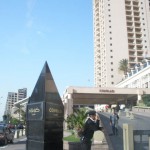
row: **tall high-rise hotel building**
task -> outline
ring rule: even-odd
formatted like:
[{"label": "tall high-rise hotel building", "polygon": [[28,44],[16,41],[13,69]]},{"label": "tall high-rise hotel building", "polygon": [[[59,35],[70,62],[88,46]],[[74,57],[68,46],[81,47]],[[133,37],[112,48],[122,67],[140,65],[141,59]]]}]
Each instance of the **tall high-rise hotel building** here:
[{"label": "tall high-rise hotel building", "polygon": [[122,79],[122,75],[118,69],[119,65],[119,61],[123,59],[128,59],[129,65],[130,68],[134,67],[137,63],[141,62],[144,58],[150,54],[150,0],[93,0],[93,9],[94,31],[94,68],[95,86],[100,87],[112,87]]},{"label": "tall high-rise hotel building", "polygon": [[23,99],[27,97],[27,88],[21,88],[23,89],[18,89],[18,92],[8,92],[7,101],[6,100],[5,114],[10,114],[13,106],[14,106],[14,103]]}]

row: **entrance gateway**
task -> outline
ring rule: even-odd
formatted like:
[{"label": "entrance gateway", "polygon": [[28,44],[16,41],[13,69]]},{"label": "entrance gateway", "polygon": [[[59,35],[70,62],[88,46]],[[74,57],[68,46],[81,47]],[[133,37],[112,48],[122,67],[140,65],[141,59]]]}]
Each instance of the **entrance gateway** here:
[{"label": "entrance gateway", "polygon": [[64,104],[64,112],[65,118],[72,113],[73,113],[73,105],[82,105],[107,104],[118,104],[116,103],[124,104],[128,101],[130,101],[132,103],[136,101],[137,103],[142,99],[142,95],[145,94],[150,94],[150,90],[146,88],[139,88],[141,89],[135,88],[112,88],[86,87],[77,87],[71,86],[67,88],[64,94],[62,99]]}]

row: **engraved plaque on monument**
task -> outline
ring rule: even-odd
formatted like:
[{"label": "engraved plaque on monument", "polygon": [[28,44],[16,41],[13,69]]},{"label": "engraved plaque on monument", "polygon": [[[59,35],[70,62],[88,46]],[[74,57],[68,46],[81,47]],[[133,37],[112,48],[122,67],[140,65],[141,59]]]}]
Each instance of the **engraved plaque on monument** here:
[{"label": "engraved plaque on monument", "polygon": [[63,128],[64,112],[64,108],[59,94],[56,86],[49,68],[47,62],[46,62],[43,68],[30,98],[27,107],[27,137],[26,150],[63,150]]}]

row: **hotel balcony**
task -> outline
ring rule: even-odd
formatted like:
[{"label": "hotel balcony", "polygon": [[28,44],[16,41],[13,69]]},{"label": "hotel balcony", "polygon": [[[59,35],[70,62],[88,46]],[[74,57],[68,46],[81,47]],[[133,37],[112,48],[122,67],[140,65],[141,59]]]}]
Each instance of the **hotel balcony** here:
[{"label": "hotel balcony", "polygon": [[139,4],[139,2],[137,1],[133,1],[133,5],[136,6],[140,5]]},{"label": "hotel balcony", "polygon": [[137,45],[137,51],[142,50],[143,50],[143,46]]},{"label": "hotel balcony", "polygon": [[138,62],[142,62],[144,58],[145,57],[138,57]]},{"label": "hotel balcony", "polygon": [[135,28],[135,32],[140,32],[141,34],[141,28]]},{"label": "hotel balcony", "polygon": [[95,9],[95,11],[99,12],[99,6],[96,6]]},{"label": "hotel balcony", "polygon": [[139,27],[137,28],[141,27],[141,23],[137,22],[135,22],[135,27]]},{"label": "hotel balcony", "polygon": [[99,15],[99,11],[95,14],[97,18]]},{"label": "hotel balcony", "polygon": [[132,11],[130,11],[126,10],[126,14],[127,16],[131,16],[132,15]]},{"label": "hotel balcony", "polygon": [[140,14],[140,12],[134,12],[134,14],[133,12],[134,16],[139,16]]},{"label": "hotel balcony", "polygon": [[136,33],[136,37],[137,39],[142,38],[142,33]]},{"label": "hotel balcony", "polygon": [[129,51],[129,56],[136,56],[136,55],[135,51]]},{"label": "hotel balcony", "polygon": [[[101,64],[101,63],[98,58],[96,62],[97,63]],[[99,69],[99,68],[98,67],[98,69]]]},{"label": "hotel balcony", "polygon": [[129,64],[135,64],[136,63],[136,59],[130,59],[129,57]]},{"label": "hotel balcony", "polygon": [[135,6],[133,6],[133,10],[137,12],[139,12],[139,7]]},{"label": "hotel balcony", "polygon": [[127,23],[128,22],[132,22],[132,16],[126,16]]},{"label": "hotel balcony", "polygon": [[134,33],[128,33],[128,39],[134,39]]},{"label": "hotel balcony", "polygon": [[[129,66],[129,68],[134,68],[134,67],[136,63],[130,63]],[[130,77],[130,74],[129,75]]]},{"label": "hotel balcony", "polygon": [[99,37],[100,35],[100,33],[98,33],[95,35]]},{"label": "hotel balcony", "polygon": [[96,24],[95,22],[96,27],[100,27],[98,26],[100,25],[98,21]]},{"label": "hotel balcony", "polygon": [[127,31],[129,32],[133,32],[134,31],[133,27],[127,27]]},{"label": "hotel balcony", "polygon": [[133,39],[128,39],[128,44],[133,45],[135,45],[135,40]]},{"label": "hotel balcony", "polygon": [[127,10],[131,11],[132,7],[131,9],[131,6],[125,6],[126,10],[129,11]]},{"label": "hotel balcony", "polygon": [[129,55],[129,60],[134,60],[135,62],[136,55]]},{"label": "hotel balcony", "polygon": [[139,58],[143,58],[143,54],[138,54],[137,57]]},{"label": "hotel balcony", "polygon": [[128,48],[130,50],[134,50],[135,48],[135,46],[134,45],[130,45],[129,43]]},{"label": "hotel balcony", "polygon": [[143,56],[143,51],[137,51],[137,56]]},{"label": "hotel balcony", "polygon": [[98,0],[95,4],[95,7],[98,7],[99,6],[99,2]]},{"label": "hotel balcony", "polygon": [[95,20],[99,22],[99,17]]},{"label": "hotel balcony", "polygon": [[137,51],[137,55],[140,54],[142,54],[143,56],[144,50],[135,50]]},{"label": "hotel balcony", "polygon": [[100,48],[100,44],[95,45],[99,48]]},{"label": "hotel balcony", "polygon": [[128,43],[128,48],[130,49],[134,49],[135,47],[135,43]]},{"label": "hotel balcony", "polygon": [[130,1],[125,1],[126,6],[127,5],[131,5],[131,1],[129,0]]},{"label": "hotel balcony", "polygon": [[134,17],[134,21],[136,22],[140,22],[140,17]]},{"label": "hotel balcony", "polygon": [[99,26],[97,29],[96,27],[96,31],[99,32],[100,30]]}]

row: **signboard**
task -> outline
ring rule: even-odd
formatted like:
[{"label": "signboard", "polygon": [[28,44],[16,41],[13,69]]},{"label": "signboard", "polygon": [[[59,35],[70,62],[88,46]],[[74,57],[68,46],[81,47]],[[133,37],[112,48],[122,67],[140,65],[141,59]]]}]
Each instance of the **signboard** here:
[{"label": "signboard", "polygon": [[63,111],[63,107],[61,105],[48,102],[46,104],[46,118],[51,118],[58,117],[56,118],[63,117],[64,112]]},{"label": "signboard", "polygon": [[28,104],[27,107],[27,114],[28,120],[42,120],[43,118],[43,102],[37,102],[39,103]]},{"label": "signboard", "polygon": [[104,93],[115,93],[115,90],[110,89],[112,90],[108,89],[100,89],[99,92]]}]

